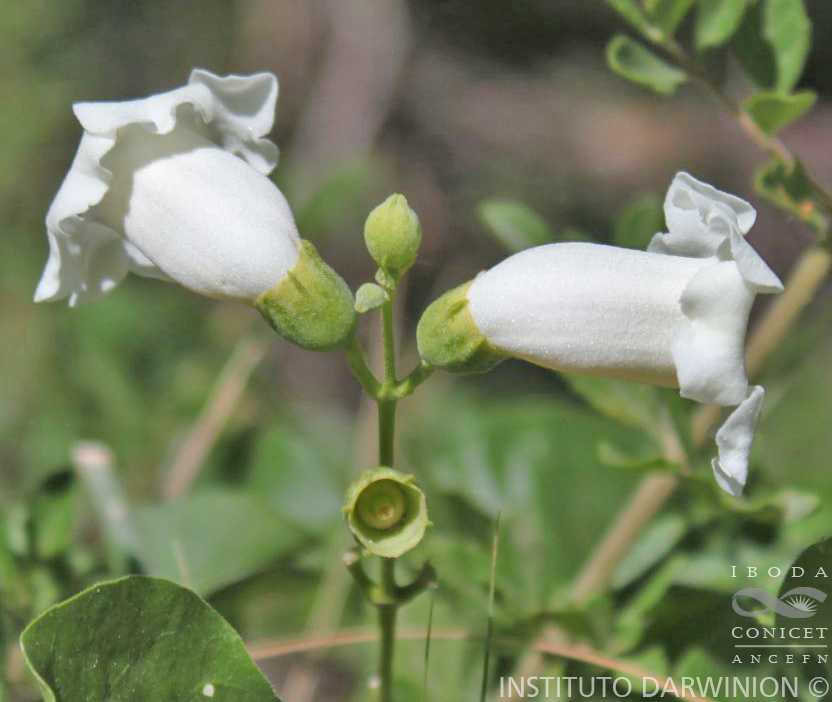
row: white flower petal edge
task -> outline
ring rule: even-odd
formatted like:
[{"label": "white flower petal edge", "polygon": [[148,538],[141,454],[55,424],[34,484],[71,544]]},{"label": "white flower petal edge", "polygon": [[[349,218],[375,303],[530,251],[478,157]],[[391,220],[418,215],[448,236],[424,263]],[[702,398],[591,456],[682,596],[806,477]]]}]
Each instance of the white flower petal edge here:
[{"label": "white flower petal edge", "polygon": [[95,300],[111,290],[130,272],[177,282],[205,296],[250,301],[279,283],[298,260],[300,242],[289,207],[279,190],[265,177],[277,163],[277,147],[264,137],[272,127],[278,88],[276,78],[271,73],[221,77],[195,68],[186,86],[142,99],[107,103],[77,103],[73,110],[85,130],[72,165],[46,217],[50,255],[34,297],[37,302],[68,298],[71,306]]},{"label": "white flower petal edge", "polygon": [[712,468],[717,482],[721,488],[735,497],[740,496],[747,480],[749,458],[756,422],[759,416],[764,396],[764,389],[760,386],[754,386],[749,389],[748,397],[731,413],[717,433],[716,438],[719,455],[712,459]]},{"label": "white flower petal edge", "polygon": [[571,243],[546,245],[518,253],[477,277],[466,294],[472,319],[487,341],[499,351],[553,369],[594,374],[660,385],[678,386],[683,397],[721,406],[739,405],[716,435],[720,454],[713,466],[720,487],[737,496],[746,482],[749,450],[763,395],[762,387],[749,388],[744,366],[744,340],[749,313],[756,293],[782,291],[781,282],[743,237],[757,217],[752,205],[700,182],[685,172],[677,174],[668,192],[664,209],[669,232],[656,234],[646,252],[593,244]]}]

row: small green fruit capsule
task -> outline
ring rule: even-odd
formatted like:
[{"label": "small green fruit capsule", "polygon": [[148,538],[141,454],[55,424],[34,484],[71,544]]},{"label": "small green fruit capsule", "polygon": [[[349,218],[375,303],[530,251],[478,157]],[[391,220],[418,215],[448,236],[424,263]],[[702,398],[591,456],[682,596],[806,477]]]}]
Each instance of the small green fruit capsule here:
[{"label": "small green fruit capsule", "polygon": [[364,232],[365,243],[370,254],[377,264],[394,279],[398,279],[414,262],[421,242],[422,234],[418,216],[409,206],[405,197],[400,194],[393,194],[371,212],[366,220]]},{"label": "small green fruit capsule", "polygon": [[505,359],[505,355],[490,344],[476,325],[468,308],[467,292],[473,280],[447,292],[431,304],[424,312],[417,326],[417,344],[421,358],[431,366],[455,373],[479,373],[488,371]]},{"label": "small green fruit capsule", "polygon": [[307,241],[303,241],[298,261],[283,281],[274,288],[262,294],[257,301],[257,307],[272,327],[285,338],[303,348],[311,350],[331,350],[344,346],[350,337],[357,319],[352,293],[341,277],[321,259],[313,245]]},{"label": "small green fruit capsule", "polygon": [[425,495],[414,483],[412,476],[403,474],[389,468],[382,467],[366,472],[348,488],[345,505],[343,509],[348,526],[357,540],[368,553],[389,558],[395,558],[414,548],[421,540],[429,524]]}]

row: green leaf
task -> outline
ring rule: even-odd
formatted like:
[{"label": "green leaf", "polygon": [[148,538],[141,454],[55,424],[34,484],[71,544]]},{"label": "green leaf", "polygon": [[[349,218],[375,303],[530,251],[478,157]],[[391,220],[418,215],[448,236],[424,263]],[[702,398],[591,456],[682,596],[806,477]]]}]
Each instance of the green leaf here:
[{"label": "green leaf", "polygon": [[614,242],[620,246],[642,250],[646,249],[652,237],[657,233],[663,231],[665,223],[661,200],[652,195],[645,195],[625,206],[618,214],[614,222],[613,235]]},{"label": "green leaf", "polygon": [[801,76],[811,45],[811,24],[802,0],[765,0],[763,15],[763,33],[766,40],[773,49],[777,71],[775,87],[781,91],[790,91]]},{"label": "green leaf", "polygon": [[104,702],[147,702],[151,700],[188,702],[274,702],[278,699],[268,682],[250,658],[241,639],[224,619],[193,592],[167,581],[143,576],[132,576],[97,585],[48,610],[29,625],[22,634],[21,643],[26,661],[41,686],[46,702]]},{"label": "green leaf", "polygon": [[645,34],[650,34],[651,26],[638,3],[634,0],[605,0],[607,4],[611,7],[623,18],[635,28]]},{"label": "green leaf", "polygon": [[696,0],[645,0],[644,4],[650,23],[659,28],[665,37],[672,37]]},{"label": "green leaf", "polygon": [[802,116],[815,104],[817,96],[813,91],[802,91],[794,94],[784,94],[773,92],[761,92],[753,95],[744,103],[744,109],[752,119],[767,135],[772,136],[785,127]]},{"label": "green leaf", "polygon": [[731,38],[738,29],[749,4],[749,0],[699,0],[697,7],[695,30],[695,39],[698,49],[705,49],[719,46]]},{"label": "green leaf", "polygon": [[752,79],[755,85],[761,88],[771,89],[775,87],[776,79],[776,71],[775,56],[771,46],[763,37],[763,11],[762,2],[755,2],[747,9],[733,42],[733,49],[740,63]]},{"label": "green leaf", "polygon": [[616,35],[609,43],[607,47],[607,60],[612,70],[628,80],[649,88],[661,94],[670,95],[682,84],[687,80],[686,74],[663,60],[647,48],[624,35]]},{"label": "green leaf", "polygon": [[177,501],[139,508],[133,512],[132,519],[141,544],[140,560],[149,573],[185,583],[201,594],[208,594],[260,571],[280,557],[299,545],[301,537],[298,531],[279,516],[266,501],[245,493],[215,489],[201,492]]},{"label": "green leaf", "polygon": [[516,200],[492,199],[479,204],[478,215],[495,241],[512,253],[535,246],[552,242],[554,238],[551,228],[543,217],[530,207]]},{"label": "green leaf", "polygon": [[824,232],[826,225],[824,216],[818,210],[814,202],[814,189],[801,162],[798,159],[792,167],[778,159],[774,160],[760,168],[755,175],[755,189],[764,197],[777,206],[795,215],[820,232]]}]

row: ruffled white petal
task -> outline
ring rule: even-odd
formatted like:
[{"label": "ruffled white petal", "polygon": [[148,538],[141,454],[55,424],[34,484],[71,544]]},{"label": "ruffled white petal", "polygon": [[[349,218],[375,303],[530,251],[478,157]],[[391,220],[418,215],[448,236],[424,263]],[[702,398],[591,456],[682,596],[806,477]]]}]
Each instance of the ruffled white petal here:
[{"label": "ruffled white petal", "polygon": [[723,260],[734,260],[743,278],[757,292],[777,292],[782,290],[782,283],[744,238],[756,220],[756,212],[750,204],[735,196],[722,192],[684,172],[680,172],[675,177],[665,198],[664,211],[668,232],[655,234],[647,250],[672,255],[704,258],[717,257]]},{"label": "ruffled white petal", "polygon": [[[94,301],[110,290],[130,271],[145,276],[177,281],[205,295],[250,299],[254,287],[279,280],[297,258],[297,233],[285,199],[264,176],[276,166],[277,147],[264,137],[272,127],[278,84],[273,74],[220,77],[199,69],[193,71],[186,86],[144,99],[109,103],[78,103],[73,108],[85,131],[72,165],[45,219],[51,254],[35,293],[36,302],[68,298],[71,305]],[[96,216],[96,207],[125,175],[112,172],[111,153],[115,162],[120,142],[138,130],[157,137],[188,131],[234,162],[210,163],[218,179],[212,187],[200,193],[180,179],[193,163],[167,161],[164,179],[169,189],[153,202],[156,214],[168,215],[182,203],[182,210],[160,222],[146,222],[145,235],[154,228],[168,236],[160,250],[132,238],[122,222]],[[259,208],[274,216],[271,240],[263,237],[263,221],[252,236],[244,234],[258,212],[252,201],[257,192],[273,202]],[[201,213],[202,237],[178,240],[184,222],[194,213]],[[237,212],[217,209],[219,191],[225,194],[222,203],[237,202],[237,209],[251,214],[234,228],[231,219]],[[261,265],[247,285],[239,285],[245,275],[246,256]],[[209,262],[230,261],[229,270],[194,263],[202,258]],[[244,182],[230,183],[231,171],[241,172],[238,166],[247,170]],[[134,180],[147,180],[154,168],[145,163],[146,170]],[[141,219],[136,202],[124,210]],[[219,218],[209,223],[207,214],[211,204],[215,205],[213,214]],[[202,275],[191,280],[194,268],[201,268]],[[189,265],[179,271],[182,258],[189,258]],[[195,246],[187,256],[182,253],[183,246]],[[263,275],[271,256],[275,264]],[[197,223],[184,229],[193,235]],[[262,174],[258,184],[253,186],[255,174]],[[215,284],[206,283],[208,275],[215,277]],[[170,245],[180,253],[168,255]]]},{"label": "ruffled white petal", "polygon": [[718,449],[718,456],[712,460],[712,466],[716,480],[722,489],[736,497],[740,495],[747,481],[748,463],[756,423],[759,416],[764,396],[764,389],[760,386],[754,386],[749,389],[746,397],[728,417],[715,436]]}]

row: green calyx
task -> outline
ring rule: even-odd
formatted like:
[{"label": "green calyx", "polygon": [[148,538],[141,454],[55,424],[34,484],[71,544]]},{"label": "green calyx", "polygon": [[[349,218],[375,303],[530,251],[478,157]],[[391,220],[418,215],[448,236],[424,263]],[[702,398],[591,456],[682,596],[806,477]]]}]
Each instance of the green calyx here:
[{"label": "green calyx", "polygon": [[414,263],[422,238],[421,227],[418,216],[409,206],[405,197],[400,194],[393,194],[371,212],[366,220],[364,232],[365,243],[370,254],[382,270],[397,280]]},{"label": "green calyx", "polygon": [[356,320],[353,297],[349,288],[339,275],[321,259],[313,245],[304,240],[296,263],[285,279],[274,288],[262,294],[256,301],[257,307],[272,327],[285,338],[303,348],[311,350],[331,350],[345,346],[351,336]]},{"label": "green calyx", "polygon": [[473,281],[470,281],[447,292],[431,304],[422,315],[417,328],[417,345],[422,359],[431,366],[455,373],[482,373],[490,370],[506,358],[505,354],[493,347],[486,339],[475,323],[468,306],[467,292]]},{"label": "green calyx", "polygon": [[426,501],[424,494],[415,484],[411,475],[406,475],[389,468],[382,467],[366,472],[348,488],[343,511],[349,528],[359,543],[369,554],[395,559],[419,544],[429,524]]}]

